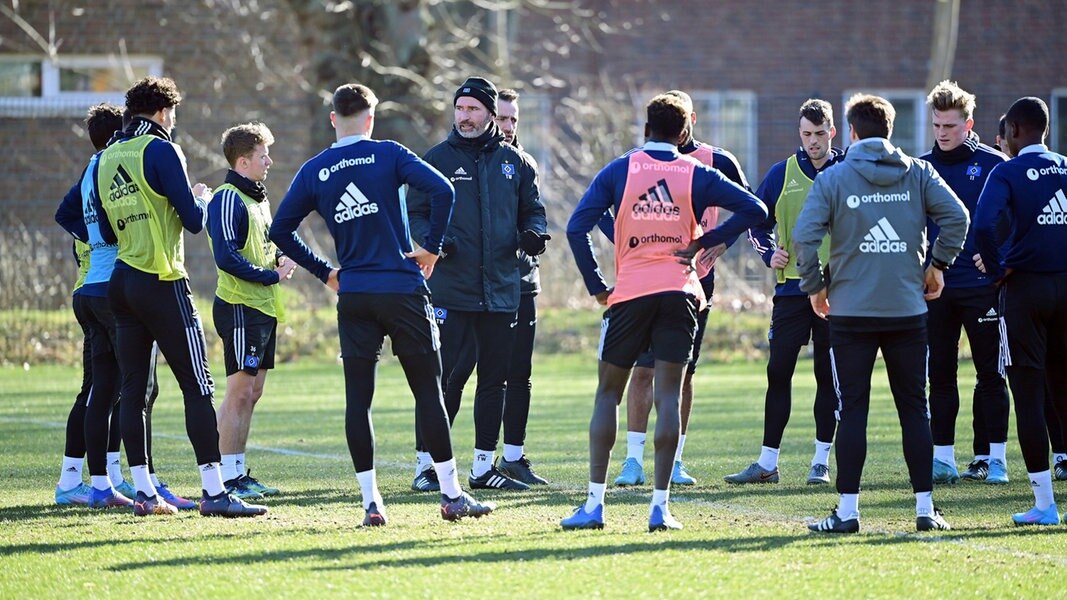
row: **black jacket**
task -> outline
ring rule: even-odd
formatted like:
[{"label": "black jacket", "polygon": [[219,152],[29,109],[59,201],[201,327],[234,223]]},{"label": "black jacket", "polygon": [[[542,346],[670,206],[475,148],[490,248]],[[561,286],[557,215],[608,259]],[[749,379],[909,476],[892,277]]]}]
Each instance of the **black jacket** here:
[{"label": "black jacket", "polygon": [[[539,263],[540,258],[536,256],[530,256],[520,250],[518,253],[520,264],[520,289],[521,295],[536,295],[540,292]],[[523,148],[516,138],[513,144],[519,151],[523,153],[535,170],[537,170],[537,163]]]},{"label": "black jacket", "polygon": [[[462,138],[454,128],[447,140],[430,149],[423,158],[451,181],[457,193],[449,227],[445,235],[447,256],[438,261],[428,282],[434,306],[463,311],[514,312],[518,309],[520,290],[518,233],[529,228],[539,233],[546,233],[545,210],[539,195],[536,168],[526,154],[503,142],[504,137],[493,123],[484,135],[474,139]],[[420,245],[429,230],[429,197],[412,189],[407,199],[412,236]]]}]

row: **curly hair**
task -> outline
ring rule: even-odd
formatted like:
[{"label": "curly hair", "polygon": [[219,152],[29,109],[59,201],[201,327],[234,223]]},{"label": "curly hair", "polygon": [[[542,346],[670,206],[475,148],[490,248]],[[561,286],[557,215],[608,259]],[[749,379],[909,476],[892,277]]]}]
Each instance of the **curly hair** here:
[{"label": "curly hair", "polygon": [[182,97],[174,81],[169,78],[148,76],[135,83],[126,93],[126,106],[132,115],[153,115],[160,110],[177,106],[181,102]]}]

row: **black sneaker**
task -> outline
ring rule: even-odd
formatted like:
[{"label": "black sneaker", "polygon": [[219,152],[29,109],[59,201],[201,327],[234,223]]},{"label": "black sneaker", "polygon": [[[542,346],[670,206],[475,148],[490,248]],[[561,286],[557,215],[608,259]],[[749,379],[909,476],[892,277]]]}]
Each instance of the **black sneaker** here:
[{"label": "black sneaker", "polygon": [[1060,481],[1067,480],[1067,460],[1055,462],[1054,470],[1054,474],[1055,480]]},{"label": "black sneaker", "polygon": [[508,461],[502,458],[498,460],[497,465],[498,470],[504,475],[513,479],[529,485],[547,485],[548,481],[536,474],[533,470],[530,462],[525,455],[522,455],[518,461]]},{"label": "black sneaker", "polygon": [[469,476],[469,484],[472,489],[496,489],[518,491],[530,490],[529,485],[511,478],[500,472],[495,465],[479,477]]},{"label": "black sneaker", "polygon": [[440,491],[440,485],[436,471],[432,466],[424,470],[417,475],[413,481],[411,488],[414,491],[427,492],[436,491]]},{"label": "black sneaker", "polygon": [[249,504],[225,491],[215,496],[209,496],[205,491],[199,503],[199,511],[202,516],[243,517],[257,516],[266,514],[268,510],[266,506]]},{"label": "black sneaker", "polygon": [[917,531],[945,530],[951,530],[951,526],[944,520],[942,511],[935,507],[932,515],[927,515],[917,516],[916,521],[916,527]]},{"label": "black sneaker", "polygon": [[827,518],[817,523],[808,524],[809,531],[817,533],[835,533],[839,534],[846,533],[857,533],[859,530],[859,521],[858,517],[843,520],[838,516],[835,507]]},{"label": "black sneaker", "polygon": [[493,502],[480,503],[467,493],[463,492],[459,497],[452,499],[442,494],[440,511],[443,519],[449,521],[456,521],[466,516],[477,518],[490,514],[497,506]]},{"label": "black sneaker", "polygon": [[965,471],[960,476],[962,480],[983,481],[988,477],[989,463],[984,460],[978,460],[976,459],[970,463]]},{"label": "black sneaker", "polygon": [[376,503],[377,502],[372,502],[366,510],[365,518],[361,524],[365,527],[374,527],[385,526],[387,522],[385,514],[381,512]]}]

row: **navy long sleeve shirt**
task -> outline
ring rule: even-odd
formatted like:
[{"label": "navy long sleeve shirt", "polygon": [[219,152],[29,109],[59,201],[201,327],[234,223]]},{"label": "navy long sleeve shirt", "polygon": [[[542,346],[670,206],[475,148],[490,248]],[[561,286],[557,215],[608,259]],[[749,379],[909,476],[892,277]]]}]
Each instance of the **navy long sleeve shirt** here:
[{"label": "navy long sleeve shirt", "polygon": [[216,193],[208,208],[207,230],[212,242],[212,252],[217,266],[222,270],[240,279],[267,285],[277,284],[279,280],[278,273],[272,269],[263,268],[254,265],[239,252],[247,240],[249,223],[248,212],[244,202],[237,193],[231,190],[225,190]]},{"label": "navy long sleeve shirt", "polygon": [[[587,289],[592,296],[608,289],[596,259],[589,233],[609,210],[618,211],[628,177],[628,153],[611,162],[596,176],[570,218],[567,228],[568,240]],[[702,215],[710,206],[718,206],[734,213],[730,218],[702,236],[699,241],[702,247],[707,248],[726,243],[740,235],[753,223],[766,217],[766,207],[747,190],[729,180],[720,171],[701,164],[693,174],[692,208],[695,215]],[[660,142],[648,142],[643,148],[654,159],[664,161],[677,160],[680,156],[675,146]]]}]

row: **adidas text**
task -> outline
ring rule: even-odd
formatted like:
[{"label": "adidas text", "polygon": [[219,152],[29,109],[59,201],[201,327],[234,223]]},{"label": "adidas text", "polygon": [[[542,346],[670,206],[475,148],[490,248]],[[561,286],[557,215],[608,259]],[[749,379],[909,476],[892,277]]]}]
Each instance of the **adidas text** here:
[{"label": "adidas text", "polygon": [[340,224],[366,215],[378,213],[378,206],[376,202],[371,202],[361,190],[353,183],[349,183],[335,208],[337,212],[335,213],[334,220]]}]

